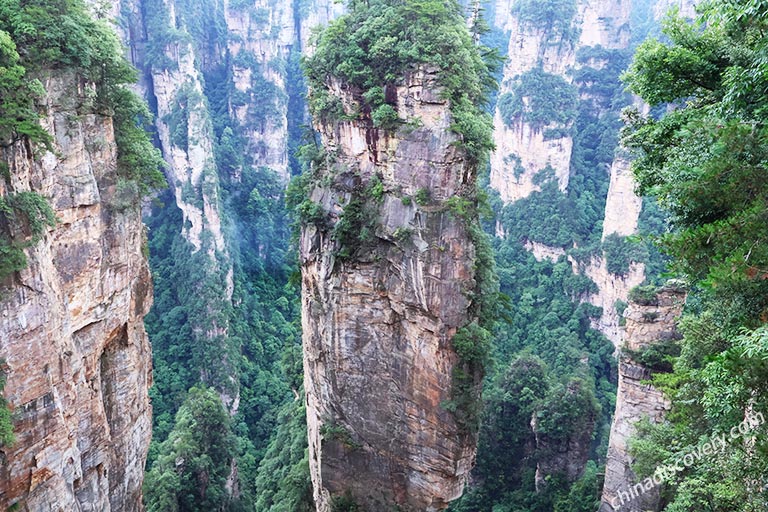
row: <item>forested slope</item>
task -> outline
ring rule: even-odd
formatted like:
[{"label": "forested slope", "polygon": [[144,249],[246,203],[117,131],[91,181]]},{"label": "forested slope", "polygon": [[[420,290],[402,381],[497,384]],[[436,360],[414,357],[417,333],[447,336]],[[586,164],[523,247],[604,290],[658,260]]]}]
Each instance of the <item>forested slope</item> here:
[{"label": "forested slope", "polygon": [[[467,5],[437,0],[351,2],[344,6],[325,0],[124,0],[111,4],[0,1],[0,273],[5,390],[0,425],[6,487],[33,505],[59,493],[71,502],[135,507],[148,426],[146,339],[140,325],[150,290],[144,259],[148,249],[155,298],[145,322],[153,352],[153,440],[147,460],[144,501],[148,510],[255,510],[261,511],[370,510],[376,500],[442,509],[466,487],[451,511],[595,511],[598,506],[618,373],[616,351],[624,340],[622,317],[635,284],[662,284],[665,270],[688,283],[684,317],[660,344],[620,354],[624,370],[653,378],[654,423],[641,421],[629,445],[633,478],[644,478],[719,432],[728,432],[746,416],[764,412],[768,267],[766,246],[765,2],[712,1],[692,25],[690,2],[638,0],[499,0]],[[654,500],[663,511],[763,511],[766,460],[761,427],[719,454],[665,480]],[[630,330],[635,333],[658,324],[655,287],[642,287],[631,295]],[[35,339],[33,324],[71,336],[46,362],[18,348]],[[57,418],[123,437],[113,456],[101,458],[110,436],[54,438],[66,428]],[[122,62],[108,20],[113,17],[138,75]],[[153,112],[151,143],[142,129],[152,118],[125,86],[134,82]],[[619,404],[622,433],[638,421]],[[35,452],[46,431],[59,451]],[[47,323],[34,311],[54,311],[55,294],[61,315]],[[304,326],[301,319],[299,251],[304,272]],[[142,197],[162,183],[161,168],[170,186],[142,203]],[[37,456],[46,461],[30,477],[24,464]],[[665,11],[679,4],[682,15],[660,25]],[[303,368],[313,370],[307,408]],[[496,50],[507,57],[500,68],[491,76]],[[309,463],[307,413],[316,461]],[[139,208],[149,229],[143,245]],[[83,364],[66,359],[84,348]],[[103,400],[83,400],[86,387]],[[56,416],[65,401],[75,413]],[[678,285],[660,291],[680,298]],[[468,473],[477,440],[476,467]],[[331,27],[313,37],[315,25]]]}]

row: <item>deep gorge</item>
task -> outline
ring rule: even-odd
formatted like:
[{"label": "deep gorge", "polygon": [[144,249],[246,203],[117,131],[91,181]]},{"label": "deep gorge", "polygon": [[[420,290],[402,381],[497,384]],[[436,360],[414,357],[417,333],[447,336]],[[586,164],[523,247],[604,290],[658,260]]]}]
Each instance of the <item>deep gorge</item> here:
[{"label": "deep gorge", "polygon": [[621,492],[653,475],[654,468],[763,405],[765,367],[764,165],[762,48],[763,1],[740,7],[716,0],[696,26],[694,2],[662,0],[353,0],[117,0],[0,0],[0,375],[0,510],[337,512],[342,511],[758,511],[763,503],[763,434],[648,491],[631,504],[616,504]]}]

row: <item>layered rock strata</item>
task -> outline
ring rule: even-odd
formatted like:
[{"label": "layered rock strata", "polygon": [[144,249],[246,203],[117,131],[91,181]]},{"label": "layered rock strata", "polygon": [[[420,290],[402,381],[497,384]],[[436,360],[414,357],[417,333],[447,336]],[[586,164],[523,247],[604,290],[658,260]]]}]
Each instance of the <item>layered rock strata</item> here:
[{"label": "layered rock strata", "polygon": [[146,242],[139,210],[135,205],[126,208],[116,185],[116,147],[111,118],[94,112],[88,105],[94,88],[73,74],[54,73],[43,81],[46,89],[44,125],[53,137],[55,152],[42,152],[22,142],[0,149],[0,160],[10,166],[9,180],[0,182],[0,196],[32,190],[48,199],[58,219],[38,244],[27,250],[28,267],[5,280],[0,289],[0,356],[5,360],[7,381],[4,393],[12,411],[16,439],[12,445],[0,447],[0,509],[17,505],[21,511],[141,511],[141,485],[151,426],[151,408],[147,392],[151,382],[151,355],[142,320],[151,304],[151,279],[142,247]]},{"label": "layered rock strata", "polygon": [[[475,169],[467,163],[452,131],[449,106],[440,93],[435,69],[409,73],[391,95],[402,119],[421,119],[421,127],[394,133],[376,129],[366,118],[318,125],[326,152],[332,156],[318,172],[310,193],[311,201],[321,209],[323,218],[303,227],[300,242],[302,274],[304,354],[311,473],[318,512],[329,512],[333,500],[349,498],[366,510],[438,511],[461,494],[475,455],[475,438],[447,407],[453,396],[452,371],[460,362],[451,341],[458,329],[471,322],[472,291],[475,287],[475,247],[464,220],[448,211],[445,200],[474,190]],[[355,214],[369,219],[352,230],[359,237],[346,247],[339,233]],[[331,90],[352,111],[355,92],[336,82]]]},{"label": "layered rock strata", "polygon": [[626,328],[624,335],[624,345],[619,364],[619,380],[615,413],[611,430],[607,459],[605,480],[601,503],[600,512],[644,512],[659,509],[659,489],[655,488],[642,493],[633,493],[630,489],[638,483],[631,467],[633,460],[628,451],[628,441],[634,432],[634,425],[642,419],[646,418],[653,422],[661,421],[669,408],[669,402],[661,392],[648,383],[652,376],[652,369],[645,366],[637,360],[638,354],[656,344],[670,341],[678,337],[676,325],[685,302],[686,292],[675,284],[669,284],[659,290],[655,297],[647,298],[643,303],[631,302],[625,312]]}]

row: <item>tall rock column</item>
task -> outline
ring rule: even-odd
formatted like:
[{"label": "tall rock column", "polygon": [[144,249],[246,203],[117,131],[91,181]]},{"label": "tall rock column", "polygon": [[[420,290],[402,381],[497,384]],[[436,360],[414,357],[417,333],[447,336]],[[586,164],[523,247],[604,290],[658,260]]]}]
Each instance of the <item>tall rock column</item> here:
[{"label": "tall rock column", "polygon": [[[139,207],[122,204],[116,176],[116,148],[112,119],[95,112],[88,102],[95,89],[74,74],[56,72],[43,82],[46,90],[44,126],[53,137],[55,153],[34,151],[24,141],[0,149],[0,163],[7,164],[10,171],[0,182],[0,197],[34,192],[48,199],[58,220],[37,245],[26,250],[28,267],[0,283],[0,358],[5,358],[7,382],[4,393],[12,410],[16,440],[11,446],[0,446],[0,509],[5,510],[16,504],[21,511],[63,510],[141,511],[141,488],[151,426],[151,407],[147,393],[151,382],[151,355],[142,319],[151,305],[151,279],[142,246],[145,242]],[[11,225],[12,237],[24,238],[23,225],[17,233]]]},{"label": "tall rock column", "polygon": [[625,343],[619,366],[619,379],[615,413],[611,430],[607,459],[605,479],[600,512],[641,512],[658,509],[658,488],[633,497],[630,490],[637,482],[631,468],[632,458],[628,452],[628,440],[634,432],[634,425],[644,417],[656,422],[660,421],[669,407],[669,403],[662,393],[647,382],[652,377],[652,369],[637,361],[637,355],[655,344],[667,342],[678,337],[676,326],[686,298],[686,292],[671,282],[653,295],[630,303],[624,315],[626,320]]},{"label": "tall rock column", "polygon": [[134,65],[143,71],[145,92],[156,111],[155,127],[166,165],[165,173],[175,204],[182,212],[183,221],[180,231],[188,253],[180,252],[176,265],[190,265],[191,273],[176,287],[191,290],[180,300],[187,309],[192,335],[188,341],[202,382],[215,387],[230,412],[236,412],[239,404],[238,357],[234,356],[239,348],[229,344],[230,321],[234,286],[233,267],[221,194],[219,170],[214,156],[215,136],[211,115],[205,93],[204,65],[219,58],[218,41],[205,51],[197,47],[187,24],[192,14],[181,10],[174,0],[121,0],[123,31]]},{"label": "tall rock column", "polygon": [[[491,157],[491,185],[506,203],[526,197],[538,188],[535,176],[546,168],[551,169],[561,190],[566,190],[568,183],[573,140],[568,132],[573,119],[552,119],[532,120],[532,109],[537,109],[533,95],[541,93],[542,87],[559,88],[564,96],[571,91],[571,79],[565,73],[575,64],[576,37],[576,10],[562,13],[562,19],[556,24],[538,22],[527,12],[501,1],[496,14],[498,19],[502,14],[501,9],[507,9],[506,17],[497,20],[510,34],[508,56],[494,120],[494,140],[496,148]],[[537,9],[534,2],[521,9]],[[542,80],[547,80],[547,86],[540,85]],[[551,104],[552,98],[545,100]]]},{"label": "tall rock column", "polygon": [[[448,502],[460,496],[475,457],[475,436],[446,405],[456,398],[452,374],[461,362],[452,341],[458,330],[472,322],[473,291],[477,287],[475,271],[476,249],[465,220],[449,209],[447,199],[474,193],[475,168],[466,161],[451,127],[450,105],[441,95],[436,70],[424,68],[407,73],[401,85],[386,92],[402,119],[421,119],[420,127],[392,132],[375,128],[365,115],[344,122],[318,124],[327,157],[316,170],[306,206],[316,214],[303,228],[300,241],[303,303],[304,361],[311,468],[317,511],[328,512],[334,499],[351,499],[365,510],[437,511],[445,508]],[[342,83],[334,83],[331,91],[351,113],[361,99]]]}]

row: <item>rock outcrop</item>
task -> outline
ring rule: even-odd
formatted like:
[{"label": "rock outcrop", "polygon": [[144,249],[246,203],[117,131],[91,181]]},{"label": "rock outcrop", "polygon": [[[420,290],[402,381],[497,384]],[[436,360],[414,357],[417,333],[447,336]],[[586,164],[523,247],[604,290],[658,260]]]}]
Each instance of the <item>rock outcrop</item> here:
[{"label": "rock outcrop", "polygon": [[147,394],[151,381],[151,356],[142,320],[151,303],[151,281],[146,259],[143,254],[144,232],[138,207],[122,207],[116,183],[116,148],[111,118],[97,113],[89,105],[94,89],[73,74],[55,72],[44,81],[47,92],[43,124],[52,135],[56,152],[38,152],[22,142],[0,149],[0,160],[10,166],[10,179],[0,182],[0,196],[32,190],[48,199],[58,219],[56,226],[48,230],[38,244],[27,250],[28,267],[5,281],[0,289],[0,356],[6,361],[7,382],[4,393],[12,410],[16,440],[13,445],[0,447],[0,508],[4,510],[15,504],[23,511],[141,511],[141,487],[151,425],[151,408]]},{"label": "rock outcrop", "polygon": [[[419,128],[392,133],[376,129],[365,119],[318,125],[327,154],[334,155],[312,185],[311,200],[322,209],[323,220],[305,225],[300,238],[303,303],[304,363],[310,450],[310,466],[318,512],[328,512],[334,499],[346,496],[367,510],[437,511],[461,495],[475,456],[475,438],[445,406],[452,398],[452,371],[460,361],[451,341],[458,330],[473,320],[470,310],[475,283],[475,247],[464,220],[448,211],[445,200],[474,190],[475,169],[467,164],[452,132],[448,102],[441,97],[433,69],[410,73],[393,94],[401,118],[422,120]],[[351,229],[358,240],[344,242],[338,234],[340,222],[353,222],[355,215],[369,220]],[[338,83],[332,92],[350,106],[353,93]]]},{"label": "rock outcrop", "polygon": [[290,75],[291,71],[298,73],[297,63],[299,55],[307,48],[312,29],[325,25],[343,11],[343,5],[329,0],[312,0],[308,2],[286,2],[278,0],[258,0],[253,4],[245,5],[238,3],[235,7],[230,0],[224,0],[224,19],[227,30],[227,48],[234,87],[242,100],[229,104],[230,116],[240,124],[247,146],[243,148],[249,163],[255,167],[263,166],[274,170],[287,182],[290,175],[288,151],[289,127],[289,87],[301,80],[300,76]]},{"label": "rock outcrop", "polygon": [[[580,297],[581,301],[591,304],[602,309],[600,317],[591,320],[591,327],[603,333],[618,349],[622,339],[620,323],[621,318],[616,306],[619,301],[625,301],[631,289],[643,283],[646,278],[644,263],[634,262],[630,263],[626,273],[619,275],[611,273],[608,269],[607,261],[603,253],[591,257],[586,261],[582,262],[567,253],[565,249],[558,247],[552,247],[538,242],[526,241],[523,246],[539,261],[545,260],[555,263],[562,257],[566,257],[574,274],[583,275],[589,278],[596,286],[596,291]],[[623,222],[621,229],[626,229]]]},{"label": "rock outcrop", "polygon": [[207,282],[221,283],[220,296],[205,305],[205,313],[196,316],[196,321],[190,321],[195,342],[217,348],[209,349],[221,355],[221,364],[216,369],[200,368],[201,379],[218,390],[226,406],[233,412],[237,410],[239,399],[239,383],[232,369],[237,363],[226,359],[230,317],[226,312],[231,306],[233,290],[233,270],[221,199],[219,171],[214,156],[215,136],[204,88],[203,67],[218,58],[218,46],[202,51],[188,34],[185,19],[177,8],[175,0],[162,0],[153,8],[139,0],[121,0],[122,34],[134,65],[142,71],[142,92],[156,111],[155,125],[160,147],[167,165],[165,174],[176,205],[182,212],[183,221],[180,235],[188,245],[191,254],[186,259],[199,252],[208,256],[204,268],[205,277],[193,286],[204,288]]},{"label": "rock outcrop", "polygon": [[637,233],[638,222],[642,208],[642,199],[635,192],[636,183],[632,174],[628,157],[619,152],[613,161],[610,172],[610,183],[606,202],[602,236],[603,241],[608,235],[615,234],[622,236],[628,236]]},{"label": "rock outcrop", "polygon": [[660,421],[669,407],[669,403],[662,393],[647,382],[652,377],[652,369],[637,361],[638,354],[656,344],[670,341],[678,336],[676,325],[685,302],[686,292],[675,284],[671,283],[661,289],[652,297],[648,297],[640,303],[631,301],[625,313],[626,327],[624,335],[624,346],[619,365],[619,380],[615,414],[612,425],[608,450],[605,480],[600,512],[644,512],[658,509],[659,499],[658,488],[637,495],[630,490],[637,482],[631,468],[632,458],[628,451],[628,439],[633,435],[635,423],[646,417],[654,422]]},{"label": "rock outcrop", "polygon": [[[231,1],[225,1],[224,17],[228,35],[227,43],[229,52],[232,57],[232,71],[234,87],[247,100],[230,105],[230,113],[244,128],[247,147],[243,148],[252,165],[268,167],[276,171],[285,179],[289,176],[288,163],[288,126],[286,102],[286,64],[296,40],[293,3],[261,0],[252,5],[239,4],[234,8]],[[260,113],[254,110],[266,112],[262,120]]]},{"label": "rock outcrop", "polygon": [[[585,410],[579,419],[564,427],[571,432],[566,435],[559,434],[553,435],[540,428],[540,421],[537,412],[532,415],[531,426],[535,437],[536,451],[536,463],[535,484],[537,492],[543,491],[552,477],[563,478],[569,482],[574,482],[583,474],[585,466],[589,458],[592,445],[592,440],[597,417]],[[567,386],[564,396],[567,401],[578,401],[583,383],[572,381]]]},{"label": "rock outcrop", "polygon": [[645,281],[645,264],[635,262],[631,263],[626,274],[622,275],[613,274],[608,269],[606,257],[593,256],[585,263],[580,263],[573,258],[569,257],[574,273],[582,274],[590,278],[597,285],[597,292],[585,296],[582,300],[603,309],[600,317],[591,321],[593,327],[601,332],[618,348],[622,339],[619,313],[616,308],[617,301],[626,301],[630,290]]}]

